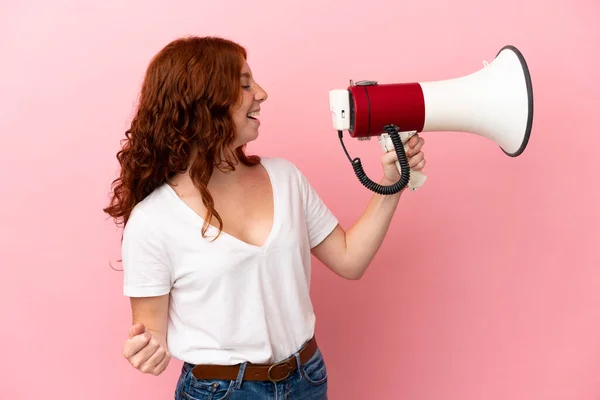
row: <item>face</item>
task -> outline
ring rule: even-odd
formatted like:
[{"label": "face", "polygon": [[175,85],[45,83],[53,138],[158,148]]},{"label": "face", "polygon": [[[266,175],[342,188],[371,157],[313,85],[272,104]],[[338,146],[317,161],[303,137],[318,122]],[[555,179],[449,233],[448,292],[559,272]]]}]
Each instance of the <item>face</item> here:
[{"label": "face", "polygon": [[241,73],[241,102],[232,114],[237,133],[236,140],[234,146],[237,147],[256,139],[258,135],[258,129],[260,124],[259,117],[260,106],[267,98],[267,94],[254,80],[249,66],[245,60]]}]

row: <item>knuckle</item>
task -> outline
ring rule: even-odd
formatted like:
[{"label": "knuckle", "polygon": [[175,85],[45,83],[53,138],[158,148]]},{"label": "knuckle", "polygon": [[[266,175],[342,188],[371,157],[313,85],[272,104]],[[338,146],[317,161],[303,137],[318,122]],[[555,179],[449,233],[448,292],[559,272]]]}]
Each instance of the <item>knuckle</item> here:
[{"label": "knuckle", "polygon": [[132,354],[132,349],[134,342],[127,340],[124,344],[122,350],[123,355],[127,358]]}]

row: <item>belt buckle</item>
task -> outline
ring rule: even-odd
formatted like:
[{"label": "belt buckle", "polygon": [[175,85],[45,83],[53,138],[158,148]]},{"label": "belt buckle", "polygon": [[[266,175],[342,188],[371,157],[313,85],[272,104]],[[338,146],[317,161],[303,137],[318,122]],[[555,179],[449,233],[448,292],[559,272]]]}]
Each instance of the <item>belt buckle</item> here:
[{"label": "belt buckle", "polygon": [[[271,382],[276,383],[284,380],[289,377],[292,371],[293,367],[290,361],[291,360],[285,360],[278,363],[276,363],[270,366],[267,373],[267,377]],[[274,367],[275,368],[283,365],[287,365],[288,367],[287,373],[283,377],[278,379],[272,378],[271,373]]]}]

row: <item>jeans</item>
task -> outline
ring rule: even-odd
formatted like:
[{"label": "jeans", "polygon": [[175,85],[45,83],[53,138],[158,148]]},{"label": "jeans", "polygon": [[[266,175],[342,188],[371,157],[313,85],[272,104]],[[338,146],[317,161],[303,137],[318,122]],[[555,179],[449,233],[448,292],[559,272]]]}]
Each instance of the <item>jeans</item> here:
[{"label": "jeans", "polygon": [[[194,365],[184,362],[175,390],[175,400],[304,400],[327,400],[327,371],[321,351],[317,349],[314,355],[305,363],[284,380],[276,383],[269,381],[257,381],[245,380],[241,379],[247,363],[240,364],[240,374],[236,380],[226,380],[196,379],[191,371]],[[299,355],[295,353],[296,359],[299,365]]]}]

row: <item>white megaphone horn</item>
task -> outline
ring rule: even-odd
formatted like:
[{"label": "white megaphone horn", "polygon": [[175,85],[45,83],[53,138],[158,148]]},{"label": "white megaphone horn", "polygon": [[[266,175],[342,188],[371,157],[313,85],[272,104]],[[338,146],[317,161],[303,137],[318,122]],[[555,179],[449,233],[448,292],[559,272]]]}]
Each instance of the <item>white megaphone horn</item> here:
[{"label": "white megaphone horn", "polygon": [[[458,131],[476,134],[492,140],[509,156],[516,157],[524,151],[528,143],[533,121],[533,89],[529,70],[523,55],[516,47],[508,45],[502,48],[491,63],[485,63],[482,69],[469,75],[442,81],[382,84],[372,81],[351,82],[347,89],[336,89],[328,92],[334,127],[337,131],[344,150],[353,167],[358,178],[365,187],[379,194],[392,194],[400,191],[407,186],[412,190],[418,189],[427,178],[422,172],[410,170],[404,148],[406,141],[415,133],[433,131]],[[343,131],[348,131],[351,137],[365,140],[377,135],[383,152],[395,150],[398,156],[397,165],[401,174],[399,181],[392,185],[384,186],[371,181],[364,172],[359,158],[352,159],[345,148],[342,137]]]}]

